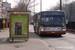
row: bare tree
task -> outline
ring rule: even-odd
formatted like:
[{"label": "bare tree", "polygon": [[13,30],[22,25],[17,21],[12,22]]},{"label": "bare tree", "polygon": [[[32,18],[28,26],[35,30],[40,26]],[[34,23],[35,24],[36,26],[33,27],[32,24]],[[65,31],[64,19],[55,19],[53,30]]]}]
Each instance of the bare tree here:
[{"label": "bare tree", "polygon": [[15,1],[17,2],[17,4],[14,8],[14,10],[25,10],[25,11],[29,10],[29,8],[33,7],[37,5],[38,5],[38,3],[34,5],[31,5],[36,1],[34,0],[21,0],[17,1],[19,0]]},{"label": "bare tree", "polygon": [[[38,5],[39,4],[34,2],[37,0],[14,0],[17,4],[14,8],[13,10],[22,11],[27,11],[30,10],[28,9],[33,10],[29,8],[32,8]],[[29,21],[32,21],[33,19],[33,17],[30,13],[29,15]],[[34,5],[34,3],[35,3],[35,4]]]}]

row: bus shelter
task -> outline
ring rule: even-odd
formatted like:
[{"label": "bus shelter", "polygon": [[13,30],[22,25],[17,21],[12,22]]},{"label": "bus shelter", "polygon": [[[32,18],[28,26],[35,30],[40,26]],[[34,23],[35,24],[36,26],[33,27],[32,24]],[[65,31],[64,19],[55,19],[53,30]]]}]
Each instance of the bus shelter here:
[{"label": "bus shelter", "polygon": [[31,11],[8,11],[9,16],[10,14],[9,25],[9,30],[10,34],[9,35],[9,40],[11,37],[13,43],[14,38],[25,38],[25,41],[27,41],[29,37],[29,15]]}]

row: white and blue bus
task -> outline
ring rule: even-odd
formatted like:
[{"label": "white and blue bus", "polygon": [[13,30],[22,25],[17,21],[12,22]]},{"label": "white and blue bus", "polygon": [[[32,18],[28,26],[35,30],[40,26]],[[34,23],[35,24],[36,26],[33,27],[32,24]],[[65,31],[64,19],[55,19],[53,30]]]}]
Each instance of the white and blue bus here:
[{"label": "white and blue bus", "polygon": [[34,32],[38,34],[38,35],[47,34],[56,34],[60,36],[63,34],[66,34],[66,22],[65,13],[62,11],[44,11],[39,13],[38,12],[35,16],[34,14]]}]

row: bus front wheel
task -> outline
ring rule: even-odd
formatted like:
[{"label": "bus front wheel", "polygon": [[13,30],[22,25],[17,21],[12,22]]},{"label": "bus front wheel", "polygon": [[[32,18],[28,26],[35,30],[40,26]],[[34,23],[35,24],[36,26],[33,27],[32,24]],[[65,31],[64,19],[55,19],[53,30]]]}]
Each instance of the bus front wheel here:
[{"label": "bus front wheel", "polygon": [[56,35],[60,37],[62,35],[63,34],[58,34]]},{"label": "bus front wheel", "polygon": [[36,33],[36,29],[34,25],[34,33]]}]

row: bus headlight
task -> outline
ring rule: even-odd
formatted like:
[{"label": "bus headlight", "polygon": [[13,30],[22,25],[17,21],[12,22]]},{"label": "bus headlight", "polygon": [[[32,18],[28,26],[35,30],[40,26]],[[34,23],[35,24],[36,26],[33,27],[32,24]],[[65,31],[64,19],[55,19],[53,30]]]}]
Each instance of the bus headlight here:
[{"label": "bus headlight", "polygon": [[41,28],[41,31],[45,30],[43,29],[45,28]]},{"label": "bus headlight", "polygon": [[63,28],[63,31],[66,31],[66,28]]}]

